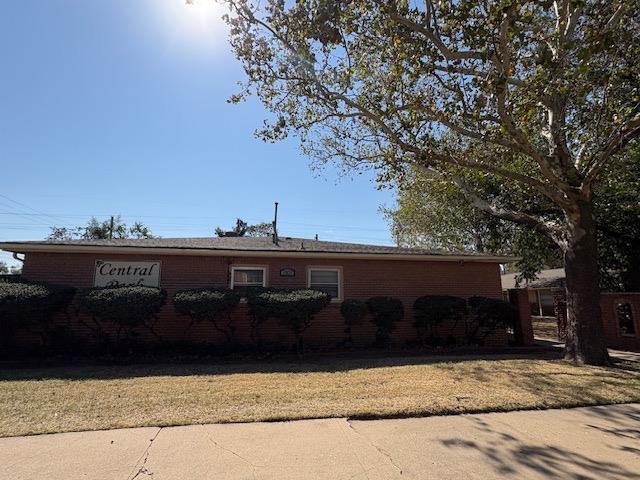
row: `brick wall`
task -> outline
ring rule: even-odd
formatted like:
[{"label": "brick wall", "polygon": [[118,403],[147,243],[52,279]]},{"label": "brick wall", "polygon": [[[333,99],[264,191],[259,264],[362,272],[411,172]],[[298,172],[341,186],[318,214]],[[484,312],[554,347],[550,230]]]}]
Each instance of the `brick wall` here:
[{"label": "brick wall", "polygon": [[[623,350],[640,351],[640,293],[629,293],[603,292],[601,296],[600,304],[605,338],[608,347]],[[566,317],[567,313],[566,295],[564,290],[554,289],[554,308],[558,325],[558,331],[561,342],[564,338],[567,321]],[[628,303],[631,308],[632,319],[635,325],[635,335],[626,335],[621,332],[618,319],[616,312],[616,306],[621,303]]]},{"label": "brick wall", "polygon": [[[161,287],[167,291],[168,300],[156,325],[157,332],[165,339],[220,343],[224,338],[207,322],[194,325],[188,333],[183,333],[190,319],[175,314],[171,299],[176,290],[188,288],[229,286],[230,265],[268,266],[268,286],[291,288],[306,287],[308,266],[337,266],[343,269],[343,297],[365,300],[375,295],[388,295],[400,298],[405,305],[405,316],[392,335],[393,344],[399,346],[416,337],[413,321],[412,304],[417,297],[428,294],[454,295],[464,297],[479,295],[501,299],[502,295],[498,264],[454,261],[442,262],[375,260],[299,258],[256,258],[240,257],[84,254],[42,253],[28,253],[24,262],[23,275],[27,279],[70,285],[80,288],[93,286],[94,267],[96,259],[118,261],[161,261]],[[314,318],[313,324],[305,334],[305,342],[311,345],[335,345],[344,338],[344,328],[338,304],[332,304]],[[271,318],[261,327],[261,337],[266,340],[293,344],[293,335]],[[238,337],[241,342],[250,342],[248,306],[241,304],[234,313]],[[354,327],[353,335],[356,346],[370,345],[374,337],[375,326],[366,320],[362,325]],[[70,320],[60,317],[58,321],[67,323],[76,336],[90,340],[90,331],[72,316]],[[442,338],[452,333],[458,336],[463,333],[463,325],[459,324],[455,333],[450,325],[444,325],[438,330]],[[502,332],[489,340],[492,345],[506,344],[506,333]],[[280,277],[280,268],[295,268],[295,277]]]},{"label": "brick wall", "polygon": [[[640,293],[603,293],[601,296],[601,307],[604,329],[608,347],[624,350],[640,351]],[[616,306],[621,303],[629,303],[631,306],[632,316],[635,323],[635,336],[623,335],[620,330],[616,313]]]}]

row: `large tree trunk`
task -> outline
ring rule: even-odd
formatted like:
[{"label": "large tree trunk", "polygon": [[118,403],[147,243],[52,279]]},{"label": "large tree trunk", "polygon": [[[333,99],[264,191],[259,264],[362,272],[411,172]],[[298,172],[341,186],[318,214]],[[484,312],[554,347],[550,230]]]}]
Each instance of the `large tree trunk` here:
[{"label": "large tree trunk", "polygon": [[597,247],[591,201],[580,202],[574,211],[568,213],[569,230],[564,256],[567,296],[567,322],[565,358],[580,363],[595,365],[605,365],[609,363],[609,357],[607,352],[601,316],[599,279],[597,257]]}]

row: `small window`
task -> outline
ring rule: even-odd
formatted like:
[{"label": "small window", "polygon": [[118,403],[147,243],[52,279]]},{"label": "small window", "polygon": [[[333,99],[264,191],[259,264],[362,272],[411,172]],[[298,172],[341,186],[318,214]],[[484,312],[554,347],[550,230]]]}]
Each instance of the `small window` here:
[{"label": "small window", "polygon": [[324,268],[314,267],[308,269],[308,287],[312,289],[322,291],[330,295],[332,300],[341,300],[341,295],[340,268]]},{"label": "small window", "polygon": [[248,292],[253,289],[264,287],[266,286],[266,267],[232,267],[231,276],[231,283],[230,288],[240,293],[242,297],[246,297]]},{"label": "small window", "polygon": [[632,307],[630,303],[625,302],[617,304],[616,309],[616,315],[618,323],[619,331],[622,336],[636,336],[636,328],[633,316],[633,312]]}]

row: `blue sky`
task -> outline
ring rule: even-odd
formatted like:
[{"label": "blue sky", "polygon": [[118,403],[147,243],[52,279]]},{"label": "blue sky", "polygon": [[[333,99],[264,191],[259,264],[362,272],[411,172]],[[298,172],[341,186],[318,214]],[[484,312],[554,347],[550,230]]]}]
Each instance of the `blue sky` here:
[{"label": "blue sky", "polygon": [[[386,244],[392,243],[387,223],[379,211],[380,205],[393,205],[393,192],[377,190],[370,174],[342,178],[331,168],[314,175],[294,140],[267,145],[252,135],[268,115],[255,98],[236,106],[225,101],[238,90],[236,82],[245,78],[228,45],[220,7],[203,0],[197,6],[186,6],[183,0],[23,0],[4,3],[0,17],[0,160],[3,172],[0,193],[0,240],[39,239],[46,236],[50,225],[71,226],[84,224],[93,214],[101,219],[117,213],[126,221],[142,220],[161,236],[211,236],[216,226],[231,226],[239,216],[251,222],[271,221],[274,201],[280,201],[279,229],[283,234],[310,237],[317,233],[321,239]],[[10,255],[1,253],[0,260],[10,261]]]}]

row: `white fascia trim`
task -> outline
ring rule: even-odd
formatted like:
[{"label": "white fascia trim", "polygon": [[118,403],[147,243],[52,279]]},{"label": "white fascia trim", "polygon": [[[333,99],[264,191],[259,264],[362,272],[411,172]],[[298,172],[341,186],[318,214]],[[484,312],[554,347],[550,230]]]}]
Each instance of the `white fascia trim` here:
[{"label": "white fascia trim", "polygon": [[246,257],[261,258],[277,257],[284,258],[308,258],[341,259],[401,260],[408,261],[449,261],[494,263],[510,263],[518,260],[518,257],[502,256],[484,256],[409,254],[358,253],[318,252],[279,251],[224,250],[220,249],[182,248],[148,247],[129,247],[66,245],[47,245],[12,243],[1,243],[0,250],[24,254],[32,252],[65,253],[133,254],[141,255],[200,256]]}]

